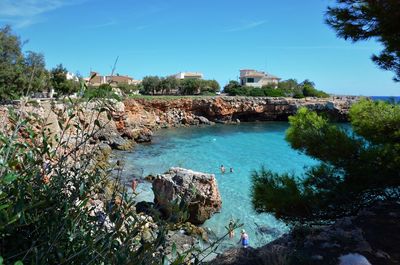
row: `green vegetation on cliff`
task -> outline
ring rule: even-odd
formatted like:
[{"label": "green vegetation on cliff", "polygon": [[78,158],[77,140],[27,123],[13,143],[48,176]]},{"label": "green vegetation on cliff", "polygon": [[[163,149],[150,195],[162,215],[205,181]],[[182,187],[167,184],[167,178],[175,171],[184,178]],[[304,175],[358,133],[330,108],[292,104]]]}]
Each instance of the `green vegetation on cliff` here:
[{"label": "green vegetation on cliff", "polygon": [[220,90],[220,86],[216,80],[188,79],[183,79],[181,80],[174,77],[165,77],[151,76],[147,76],[143,78],[142,85],[142,92],[145,94],[158,95],[156,94],[167,95],[213,95]]},{"label": "green vegetation on cliff", "polygon": [[277,88],[270,86],[265,86],[261,88],[245,86],[240,85],[238,81],[230,81],[224,88],[224,92],[232,96],[242,96],[265,97],[263,96],[272,97],[292,97],[297,98],[312,97],[325,98],[330,96],[326,93],[316,89],[314,83],[308,80],[304,80],[302,83],[298,83],[295,79],[290,79],[288,80],[282,81],[279,83]]}]

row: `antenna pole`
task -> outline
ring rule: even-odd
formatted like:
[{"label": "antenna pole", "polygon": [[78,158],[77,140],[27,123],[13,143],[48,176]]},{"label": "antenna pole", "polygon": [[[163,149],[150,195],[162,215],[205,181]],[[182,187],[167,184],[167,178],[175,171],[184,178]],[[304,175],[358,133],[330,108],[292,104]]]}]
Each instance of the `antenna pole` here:
[{"label": "antenna pole", "polygon": [[119,57],[118,55],[115,61],[112,69],[111,76],[113,76],[115,71],[116,67]]}]

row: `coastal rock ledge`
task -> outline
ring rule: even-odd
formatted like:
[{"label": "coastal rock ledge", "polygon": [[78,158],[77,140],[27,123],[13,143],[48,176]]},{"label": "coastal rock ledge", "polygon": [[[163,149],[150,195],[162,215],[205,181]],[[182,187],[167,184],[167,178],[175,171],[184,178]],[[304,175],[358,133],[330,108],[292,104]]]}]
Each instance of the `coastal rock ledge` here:
[{"label": "coastal rock ledge", "polygon": [[167,217],[171,217],[172,213],[172,202],[176,201],[185,202],[187,205],[187,209],[189,216],[189,222],[196,225],[202,224],[215,213],[220,211],[222,203],[216,180],[214,174],[208,174],[177,167],[172,167],[165,173],[157,176],[152,185],[155,197],[154,202]]}]

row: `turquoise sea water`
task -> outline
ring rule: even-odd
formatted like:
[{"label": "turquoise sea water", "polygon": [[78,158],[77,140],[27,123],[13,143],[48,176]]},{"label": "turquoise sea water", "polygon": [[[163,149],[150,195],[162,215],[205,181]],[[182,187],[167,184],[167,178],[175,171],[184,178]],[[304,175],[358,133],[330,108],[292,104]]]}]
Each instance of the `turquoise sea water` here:
[{"label": "turquoise sea water", "polygon": [[[252,208],[250,194],[252,170],[257,169],[264,166],[277,172],[289,172],[302,173],[305,166],[315,165],[316,161],[292,149],[284,139],[285,132],[289,124],[285,122],[267,122],[265,123],[251,123],[236,125],[218,125],[199,128],[185,128],[161,130],[156,133],[151,144],[140,145],[136,147],[134,152],[125,152],[119,153],[125,161],[124,178],[128,184],[134,176],[145,176],[149,174],[156,174],[165,172],[170,167],[177,166],[203,172],[215,174],[222,198],[222,211],[216,214],[203,225],[210,229],[219,236],[227,232],[225,228],[231,218],[240,219],[249,235],[251,246],[260,246],[278,237],[287,229],[283,223],[278,221],[270,214],[257,214]],[[152,200],[151,184],[142,182],[139,187],[140,194],[138,200]],[[236,246],[239,239],[239,231],[237,231],[234,240],[226,240],[223,244],[223,248]],[[224,165],[227,171],[224,175],[220,173],[220,165]],[[234,169],[234,173],[229,173],[230,166]]]}]

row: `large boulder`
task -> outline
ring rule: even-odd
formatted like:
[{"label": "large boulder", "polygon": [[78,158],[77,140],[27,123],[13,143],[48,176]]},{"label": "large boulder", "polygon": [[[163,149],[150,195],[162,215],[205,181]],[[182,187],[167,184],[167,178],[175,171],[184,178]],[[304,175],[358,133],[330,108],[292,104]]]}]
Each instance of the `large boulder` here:
[{"label": "large boulder", "polygon": [[152,184],[155,197],[155,203],[166,216],[169,217],[173,214],[171,202],[183,202],[186,204],[189,217],[188,221],[196,225],[204,223],[208,219],[215,213],[221,209],[222,202],[215,177],[213,174],[208,174],[181,168],[171,168],[169,171],[156,177]]}]

